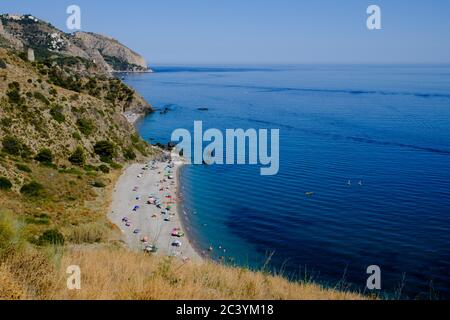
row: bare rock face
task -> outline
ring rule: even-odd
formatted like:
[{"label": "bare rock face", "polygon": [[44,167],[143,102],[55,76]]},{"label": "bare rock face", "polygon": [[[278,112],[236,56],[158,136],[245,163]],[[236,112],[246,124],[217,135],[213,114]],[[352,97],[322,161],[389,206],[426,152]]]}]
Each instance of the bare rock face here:
[{"label": "bare rock face", "polygon": [[145,59],[141,56],[114,39],[101,35],[92,33],[80,32],[73,34],[68,34],[61,31],[50,24],[29,15],[18,16],[0,15],[0,37],[2,37],[13,47],[17,50],[22,50],[26,47],[33,49],[41,54],[48,51],[48,55],[57,54],[70,57],[78,57],[92,61],[102,71],[109,74],[115,71],[132,72],[142,72],[149,71]]},{"label": "bare rock face", "polygon": [[11,35],[6,31],[3,25],[2,19],[0,19],[0,39],[4,39],[5,42],[11,47],[17,50],[22,50],[23,48],[24,47],[22,42]]},{"label": "bare rock face", "polygon": [[101,55],[107,64],[115,71],[147,71],[148,69],[145,59],[141,56],[112,38],[97,34],[91,33],[79,32],[75,34],[75,38],[82,44],[91,55],[97,55],[97,51]]}]

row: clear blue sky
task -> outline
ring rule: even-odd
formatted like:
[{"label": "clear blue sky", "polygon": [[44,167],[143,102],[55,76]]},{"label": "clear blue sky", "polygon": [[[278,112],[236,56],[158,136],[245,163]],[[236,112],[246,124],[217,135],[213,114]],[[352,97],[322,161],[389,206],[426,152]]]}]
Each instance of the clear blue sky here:
[{"label": "clear blue sky", "polygon": [[[182,64],[215,63],[272,63],[276,64],[289,63],[450,63],[450,0],[311,0],[305,1],[293,0],[90,0],[21,0],[1,1],[0,13],[31,13],[65,30],[66,9],[69,4],[78,4],[82,10],[82,30],[111,35],[145,56],[150,64],[161,63],[178,63]],[[370,32],[366,27],[366,10],[369,3],[381,6],[383,30]]]}]

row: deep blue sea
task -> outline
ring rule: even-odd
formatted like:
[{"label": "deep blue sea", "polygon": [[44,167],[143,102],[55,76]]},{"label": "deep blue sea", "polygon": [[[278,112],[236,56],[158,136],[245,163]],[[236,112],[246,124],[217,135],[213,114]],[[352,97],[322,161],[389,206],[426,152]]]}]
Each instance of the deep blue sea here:
[{"label": "deep blue sea", "polygon": [[366,270],[369,265],[380,265],[382,293],[395,297],[428,299],[450,298],[450,66],[304,66],[189,66],[158,66],[154,74],[128,75],[125,81],[137,90],[157,109],[169,108],[166,114],[154,113],[139,123],[139,131],[147,141],[167,143],[174,128],[193,129],[194,120],[202,120],[204,128],[280,129],[280,170],[277,176],[261,176],[258,166],[187,166],[182,171],[181,178],[185,217],[189,233],[201,251],[214,246],[213,257],[218,260],[222,255],[226,262],[260,269],[271,255],[268,268],[293,279],[310,279],[333,286],[347,286],[364,292],[367,278]]}]

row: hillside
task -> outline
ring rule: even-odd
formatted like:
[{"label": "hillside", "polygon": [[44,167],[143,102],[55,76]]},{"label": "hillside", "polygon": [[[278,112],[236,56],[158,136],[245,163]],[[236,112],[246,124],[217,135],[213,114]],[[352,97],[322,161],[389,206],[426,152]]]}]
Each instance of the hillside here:
[{"label": "hillside", "polygon": [[85,59],[91,61],[99,69],[103,72],[109,73],[115,71],[135,72],[148,71],[147,63],[143,57],[112,38],[92,33],[79,32],[72,34],[64,33],[48,23],[29,15],[18,16],[5,14],[0,16],[0,35],[3,39],[3,42],[13,49],[22,51],[26,48],[30,48],[34,50],[37,59],[41,60],[53,55],[58,55],[66,57],[73,57]]},{"label": "hillside", "polygon": [[[130,252],[124,245],[118,230],[106,218],[112,192],[123,168],[130,163],[158,157],[160,150],[144,142],[124,116],[125,111],[141,114],[152,112],[152,108],[138,93],[110,75],[108,71],[93,61],[91,56],[83,56],[78,46],[73,46],[69,43],[56,54],[51,50],[36,47],[36,61],[29,61],[24,48],[42,37],[41,28],[53,28],[28,16],[25,28],[22,22],[7,22],[6,29],[15,31],[6,35],[0,31],[0,299],[361,299],[359,295],[325,288],[308,282],[290,282],[280,276],[217,264],[213,262],[183,263],[177,259]],[[77,293],[66,289],[66,268],[74,263],[83,269],[83,289]],[[106,55],[113,54],[115,49],[92,43],[92,47]],[[81,42],[103,40],[96,35],[81,36]],[[19,36],[20,30],[28,30]]]},{"label": "hillside", "polygon": [[5,39],[0,32],[0,215],[10,215],[23,226],[21,236],[26,243],[40,244],[45,232],[52,232],[73,243],[86,242],[98,242],[108,237],[112,228],[105,217],[105,211],[108,205],[105,190],[112,187],[115,178],[126,163],[146,158],[158,152],[139,137],[133,125],[127,121],[124,111],[142,115],[153,111],[151,106],[136,92],[97,66],[91,60],[79,57],[55,55],[49,51],[34,61],[30,61],[24,51],[11,46],[18,39],[9,34]]},{"label": "hillside", "polygon": [[[139,155],[147,156],[146,144],[138,138],[132,125],[128,123],[122,113],[128,110],[139,112],[151,111],[151,107],[136,93],[117,79],[102,76],[84,77],[69,67],[72,58],[61,58],[55,62],[48,61],[29,63],[13,53],[0,48],[0,62],[3,66],[0,70],[0,136],[3,143],[3,152],[26,159],[32,159],[41,151],[47,148],[51,152],[54,164],[60,167],[67,167],[73,164],[68,158],[80,147],[85,159],[82,164],[98,164],[102,162],[122,161],[132,159]],[[95,145],[106,140],[111,146],[110,153],[96,153]],[[19,178],[8,169],[0,166],[0,172],[10,178]],[[9,142],[6,148],[4,142]]]}]

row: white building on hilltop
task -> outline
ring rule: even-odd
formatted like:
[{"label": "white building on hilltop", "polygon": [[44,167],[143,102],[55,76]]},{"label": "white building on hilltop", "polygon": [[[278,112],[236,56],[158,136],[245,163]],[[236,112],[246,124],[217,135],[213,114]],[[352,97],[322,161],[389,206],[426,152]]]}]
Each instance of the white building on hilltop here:
[{"label": "white building on hilltop", "polygon": [[15,21],[30,20],[35,21],[33,22],[38,22],[39,20],[33,16],[31,15],[10,14],[9,14],[3,14],[2,17],[4,17],[6,19]]},{"label": "white building on hilltop", "polygon": [[19,21],[23,19],[23,16],[18,14],[6,14],[5,18],[6,17],[8,19],[12,20]]}]

